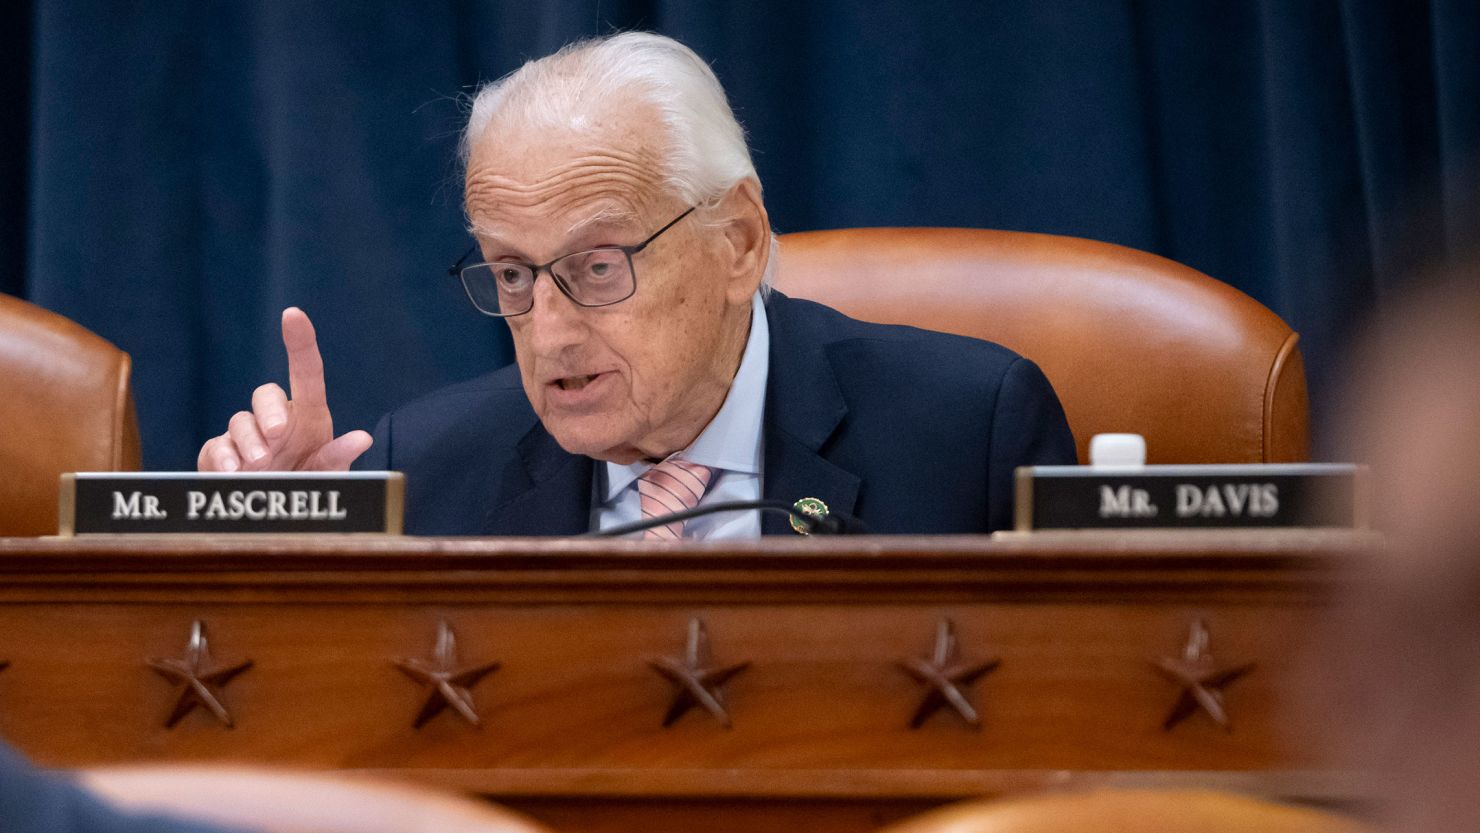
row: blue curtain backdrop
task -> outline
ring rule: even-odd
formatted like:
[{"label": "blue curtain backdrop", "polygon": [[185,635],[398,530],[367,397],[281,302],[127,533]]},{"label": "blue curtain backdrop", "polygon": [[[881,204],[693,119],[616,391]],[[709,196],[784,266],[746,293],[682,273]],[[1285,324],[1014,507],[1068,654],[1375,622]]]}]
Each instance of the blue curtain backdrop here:
[{"label": "blue curtain backdrop", "polygon": [[284,305],[302,305],[317,321],[340,427],[367,426],[396,403],[511,359],[505,330],[470,309],[444,267],[465,248],[455,148],[464,94],[569,40],[622,28],[650,28],[682,39],[712,61],[750,134],[774,221],[779,231],[871,225],[954,225],[1044,231],[1111,241],[1167,255],[1229,282],[1268,305],[1303,333],[1317,397],[1337,379],[1343,336],[1423,259],[1457,250],[1480,212],[1480,5],[1471,0],[1056,2],[1013,0],[896,3],[849,0],[720,2],[607,0],[365,2],[36,0],[0,10],[0,187],[0,287],[78,320],[133,354],[147,466],[185,469],[259,382],[286,377],[276,320]]}]

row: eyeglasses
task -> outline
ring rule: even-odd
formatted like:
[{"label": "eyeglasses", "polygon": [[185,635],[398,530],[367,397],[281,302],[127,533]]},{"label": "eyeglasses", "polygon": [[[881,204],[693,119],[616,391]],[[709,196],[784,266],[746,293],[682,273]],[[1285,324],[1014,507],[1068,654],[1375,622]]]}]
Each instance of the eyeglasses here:
[{"label": "eyeglasses", "polygon": [[535,265],[514,261],[503,261],[463,264],[478,249],[475,244],[448,270],[448,274],[459,276],[469,299],[480,312],[490,316],[507,318],[528,313],[533,307],[535,282],[540,272],[547,270],[560,291],[575,304],[585,307],[609,306],[630,298],[636,292],[635,271],[631,257],[642,251],[660,236],[694,211],[696,207],[691,207],[643,241],[633,246],[595,248],[564,255],[545,264]]}]

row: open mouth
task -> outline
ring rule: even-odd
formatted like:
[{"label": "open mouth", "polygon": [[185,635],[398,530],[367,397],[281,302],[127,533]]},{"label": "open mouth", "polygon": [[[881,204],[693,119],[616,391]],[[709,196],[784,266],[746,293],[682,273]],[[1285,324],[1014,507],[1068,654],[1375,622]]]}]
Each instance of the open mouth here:
[{"label": "open mouth", "polygon": [[597,378],[600,374],[592,374],[588,375],[565,377],[556,380],[554,384],[563,390],[570,391],[577,391],[582,389]]}]

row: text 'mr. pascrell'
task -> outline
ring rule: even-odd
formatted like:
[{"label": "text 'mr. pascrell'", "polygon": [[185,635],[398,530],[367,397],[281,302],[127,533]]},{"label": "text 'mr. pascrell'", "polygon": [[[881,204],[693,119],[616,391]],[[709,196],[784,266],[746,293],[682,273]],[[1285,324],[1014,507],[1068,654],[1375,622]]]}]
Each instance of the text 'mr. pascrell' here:
[{"label": "text 'mr. pascrell'", "polygon": [[242,474],[148,472],[140,473],[76,473],[62,476],[61,534],[321,532],[400,532],[405,478],[396,472],[353,472],[321,473],[271,472]]},{"label": "text 'mr. pascrell'", "polygon": [[[340,520],[348,517],[348,511],[340,505],[340,490],[297,489],[293,490],[274,490],[186,491],[185,519],[228,520]],[[168,510],[160,506],[160,497],[137,490],[112,492],[112,520],[166,519],[170,516]]]}]

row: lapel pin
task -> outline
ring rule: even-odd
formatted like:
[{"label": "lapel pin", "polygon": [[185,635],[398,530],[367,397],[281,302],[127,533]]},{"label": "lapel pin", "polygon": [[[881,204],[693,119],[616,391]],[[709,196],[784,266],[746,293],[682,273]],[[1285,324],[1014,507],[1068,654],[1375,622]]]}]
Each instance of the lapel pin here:
[{"label": "lapel pin", "polygon": [[[825,519],[829,514],[829,509],[826,503],[815,497],[804,497],[794,502],[793,509],[798,513],[817,520]],[[799,534],[806,535],[810,534],[809,528],[795,516],[791,516],[789,520],[792,530]]]}]

